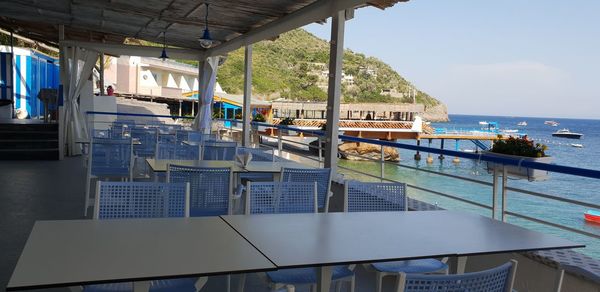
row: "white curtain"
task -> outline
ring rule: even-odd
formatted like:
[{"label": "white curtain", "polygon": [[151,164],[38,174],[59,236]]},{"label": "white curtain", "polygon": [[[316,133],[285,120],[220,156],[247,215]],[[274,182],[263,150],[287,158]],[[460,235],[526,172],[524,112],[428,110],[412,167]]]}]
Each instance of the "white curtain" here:
[{"label": "white curtain", "polygon": [[65,134],[62,143],[67,145],[68,155],[76,155],[81,154],[81,148],[77,141],[85,141],[89,140],[87,128],[83,114],[80,111],[78,98],[84,85],[89,79],[98,58],[97,52],[76,47],[71,47],[67,48],[63,47],[65,51],[65,58],[60,65],[65,67],[67,77],[63,82],[64,99],[63,103],[64,107],[64,117],[63,130]]},{"label": "white curtain", "polygon": [[207,58],[203,64],[202,74],[199,78],[199,101],[200,107],[197,115],[194,120],[193,127],[197,130],[204,133],[210,133],[212,120],[212,106],[216,81],[217,70],[220,57],[216,56]]}]

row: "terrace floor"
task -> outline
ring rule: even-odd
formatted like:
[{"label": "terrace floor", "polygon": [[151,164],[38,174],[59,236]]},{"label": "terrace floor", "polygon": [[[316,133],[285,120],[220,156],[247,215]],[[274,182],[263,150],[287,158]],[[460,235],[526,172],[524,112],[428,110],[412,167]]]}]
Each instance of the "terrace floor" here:
[{"label": "terrace floor", "polygon": [[[61,161],[0,161],[0,231],[0,287],[5,288],[35,220],[62,220],[83,218],[85,175],[84,161],[82,157],[71,157]],[[519,259],[519,271],[517,277],[517,286],[520,291],[551,291],[555,270],[536,262],[528,260],[519,254],[506,254],[506,255],[471,257],[468,262],[467,271],[479,270],[502,263],[511,258]],[[375,274],[358,265],[357,270],[356,291],[374,291]],[[244,291],[269,291],[265,282],[257,274],[248,275]],[[577,287],[575,291],[587,291],[600,292],[600,287],[588,282],[583,282],[574,278],[565,279],[571,283],[569,289],[562,291],[571,291],[570,288]],[[225,277],[211,277],[202,291],[225,291]],[[393,277],[387,277],[384,283],[384,292],[393,291],[394,283]],[[334,195],[333,210],[340,210],[339,196]],[[233,287],[236,287],[237,277],[233,276]],[[297,291],[309,291],[304,287],[298,287]],[[70,291],[67,289],[54,289],[51,291]],[[341,186],[335,186],[333,192],[338,193],[335,189]],[[348,291],[347,286],[342,291]]]},{"label": "terrace floor", "polygon": [[[0,288],[6,286],[35,221],[40,220],[56,220],[83,219],[85,176],[84,158],[80,157],[71,157],[61,161],[0,161],[0,226],[0,280]],[[374,284],[374,273],[366,271],[359,267],[359,279],[357,283],[357,291],[372,291]],[[267,287],[258,275],[250,275],[247,279],[245,291],[268,291]],[[225,277],[212,277],[202,291],[223,291]],[[393,283],[390,278],[388,285],[391,292]],[[52,291],[68,291],[68,289],[52,289]],[[233,286],[236,282],[238,277],[233,277]],[[305,289],[296,289],[300,291]]]}]

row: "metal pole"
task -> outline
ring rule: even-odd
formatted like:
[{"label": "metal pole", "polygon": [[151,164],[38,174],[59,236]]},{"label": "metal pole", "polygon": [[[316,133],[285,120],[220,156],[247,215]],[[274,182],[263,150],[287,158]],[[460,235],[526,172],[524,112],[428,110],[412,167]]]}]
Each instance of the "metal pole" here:
[{"label": "metal pole", "polygon": [[340,111],[341,82],[342,72],[342,65],[344,49],[345,10],[341,10],[334,14],[332,20],[330,48],[329,71],[328,93],[326,135],[326,145],[324,167],[331,169],[333,173],[337,173],[338,137],[338,127]]},{"label": "metal pole", "polygon": [[282,157],[282,132],[281,128],[278,128],[278,156],[281,157]]},{"label": "metal pole", "polygon": [[385,146],[381,145],[380,156],[380,177],[382,180],[383,183],[383,179],[385,176],[385,154],[384,147]]},{"label": "metal pole", "polygon": [[250,139],[250,135],[251,105],[252,83],[252,45],[247,45],[245,48],[244,80],[244,90],[243,113],[243,126],[242,145],[245,147],[249,147],[251,143]]},{"label": "metal pole", "polygon": [[322,165],[322,156],[323,156],[322,152],[322,148],[321,137],[319,136],[317,137],[318,145],[318,153],[319,163],[319,167],[323,166]]},{"label": "metal pole", "polygon": [[505,215],[507,204],[507,189],[506,191],[507,183],[507,171],[506,166],[503,166],[503,170],[502,176],[503,174],[502,181],[502,188],[501,190],[502,200],[501,219],[504,223],[506,220],[506,213]]},{"label": "metal pole", "polygon": [[497,197],[498,177],[498,172],[496,169],[496,167],[494,167],[493,172],[493,183],[492,201],[493,199],[492,206],[492,218],[495,219],[497,218],[496,214],[497,208]]}]

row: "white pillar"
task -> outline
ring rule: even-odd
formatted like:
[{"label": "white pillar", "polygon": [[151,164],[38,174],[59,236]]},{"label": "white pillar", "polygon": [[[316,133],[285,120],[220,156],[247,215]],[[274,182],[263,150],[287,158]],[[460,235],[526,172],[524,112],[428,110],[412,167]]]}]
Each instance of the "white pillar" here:
[{"label": "white pillar", "polygon": [[331,168],[334,175],[337,170],[338,140],[338,128],[340,109],[341,85],[344,37],[345,17],[345,10],[337,12],[332,19],[329,68],[328,95],[327,107],[326,140],[324,168]]},{"label": "white pillar", "polygon": [[244,77],[244,90],[243,113],[243,131],[242,144],[245,148],[251,146],[250,134],[251,128],[250,124],[251,118],[251,105],[252,83],[252,45],[247,45],[245,48],[245,54]]}]

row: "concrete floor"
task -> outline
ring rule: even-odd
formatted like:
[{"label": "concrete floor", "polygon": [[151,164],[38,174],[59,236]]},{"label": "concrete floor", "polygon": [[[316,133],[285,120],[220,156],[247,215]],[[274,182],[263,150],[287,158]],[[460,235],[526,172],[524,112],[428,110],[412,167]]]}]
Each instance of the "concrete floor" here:
[{"label": "concrete floor", "polygon": [[2,290],[6,285],[35,221],[43,220],[81,219],[83,215],[85,178],[85,170],[82,157],[74,157],[59,161],[0,161],[0,286]]},{"label": "concrete floor", "polygon": [[[82,157],[71,157],[61,161],[0,161],[0,291],[5,288],[35,221],[40,220],[56,220],[83,219],[85,178],[85,173],[84,161]],[[359,276],[357,282],[357,291],[372,291],[374,284],[374,274],[358,266]],[[269,291],[266,283],[256,274],[250,274],[247,278],[245,291]],[[202,291],[224,291],[225,277],[211,277]],[[387,287],[390,292],[394,282],[390,278]],[[296,291],[308,291],[307,287],[298,287]],[[233,276],[233,285],[237,284],[237,276]],[[53,291],[70,291],[67,289],[53,289]],[[348,291],[347,287],[343,290]]]}]

